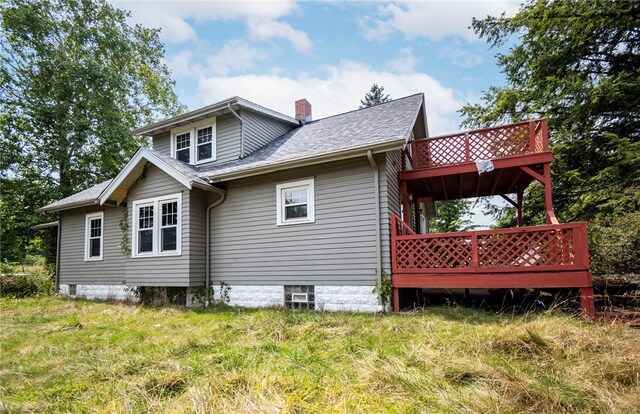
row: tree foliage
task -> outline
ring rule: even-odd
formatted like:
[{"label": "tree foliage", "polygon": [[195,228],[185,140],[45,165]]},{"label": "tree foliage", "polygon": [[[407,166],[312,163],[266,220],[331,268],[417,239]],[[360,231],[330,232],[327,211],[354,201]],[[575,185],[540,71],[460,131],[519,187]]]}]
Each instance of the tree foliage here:
[{"label": "tree foliage", "polygon": [[432,233],[441,233],[471,230],[477,226],[472,225],[471,219],[471,209],[472,201],[465,199],[458,200],[440,201],[436,203],[437,212],[437,216],[429,220],[429,231]]},{"label": "tree foliage", "polygon": [[[477,127],[541,117],[548,117],[551,142],[554,153],[554,205],[557,214],[562,221],[585,220],[607,223],[626,211],[640,209],[640,2],[604,0],[584,1],[558,0],[528,0],[514,17],[490,17],[472,22],[475,32],[492,46],[500,46],[514,42],[508,53],[498,55],[499,65],[506,78],[505,86],[495,86],[486,91],[480,104],[464,106],[461,111],[466,127]],[[543,208],[543,203],[537,201],[526,205],[526,215],[535,215]]]},{"label": "tree foliage", "polygon": [[384,95],[384,86],[380,86],[376,83],[374,83],[369,91],[365,95],[364,100],[360,100],[361,104],[360,108],[363,108],[372,106],[390,101],[392,100],[389,94]]},{"label": "tree foliage", "polygon": [[14,242],[30,236],[29,226],[44,219],[33,213],[35,209],[53,200],[61,198],[115,175],[135,149],[147,142],[131,135],[130,131],[136,126],[178,113],[183,109],[178,103],[168,67],[162,62],[164,50],[156,29],[127,25],[128,13],[115,8],[103,0],[8,0],[0,7],[0,130],[2,134],[1,165],[3,190],[10,189],[2,203],[2,256],[15,255],[16,246]]}]

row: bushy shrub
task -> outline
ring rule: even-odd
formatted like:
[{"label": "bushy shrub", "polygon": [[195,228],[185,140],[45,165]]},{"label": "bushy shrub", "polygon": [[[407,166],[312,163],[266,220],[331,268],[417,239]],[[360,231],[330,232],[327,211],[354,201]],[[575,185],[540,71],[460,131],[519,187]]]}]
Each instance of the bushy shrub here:
[{"label": "bushy shrub", "polygon": [[591,259],[591,269],[596,274],[640,274],[640,212],[632,212],[618,218],[609,226],[591,226],[589,230],[589,247]]},{"label": "bushy shrub", "polygon": [[54,284],[50,276],[43,272],[37,273],[22,273],[6,274],[0,275],[0,296],[18,298],[22,298],[35,296],[50,295],[54,293]]}]

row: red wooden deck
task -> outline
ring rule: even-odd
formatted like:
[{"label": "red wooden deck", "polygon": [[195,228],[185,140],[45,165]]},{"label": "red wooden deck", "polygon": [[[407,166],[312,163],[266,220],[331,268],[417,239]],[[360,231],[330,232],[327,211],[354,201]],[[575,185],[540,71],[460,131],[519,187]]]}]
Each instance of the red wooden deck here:
[{"label": "red wooden deck", "polygon": [[[552,157],[549,147],[546,120],[535,120],[439,137],[413,140],[404,152],[400,179],[402,186],[403,210],[405,215],[417,214],[417,203],[482,196],[501,195],[518,209],[518,223],[522,226],[522,200],[525,188],[535,179],[544,185],[548,225],[531,227],[438,234],[418,234],[398,216],[392,217],[392,280],[394,291],[394,309],[399,310],[399,288],[580,288],[581,309],[586,315],[592,317],[594,312],[592,284],[589,266],[586,223],[558,224],[552,208],[550,165]],[[479,174],[475,160],[492,160],[495,170]],[[515,193],[515,201],[507,195]],[[419,222],[415,216],[411,222]]]}]

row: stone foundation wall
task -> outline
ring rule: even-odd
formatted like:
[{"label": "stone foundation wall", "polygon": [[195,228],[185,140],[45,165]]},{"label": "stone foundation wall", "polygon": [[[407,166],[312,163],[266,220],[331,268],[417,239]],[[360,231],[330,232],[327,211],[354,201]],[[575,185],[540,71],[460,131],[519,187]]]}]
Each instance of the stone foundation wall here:
[{"label": "stone foundation wall", "polygon": [[59,287],[59,292],[61,295],[73,297],[83,297],[87,299],[118,300],[124,300],[137,301],[135,296],[128,288],[128,286],[122,285],[76,285],[76,295],[69,295],[69,285],[61,284]]}]

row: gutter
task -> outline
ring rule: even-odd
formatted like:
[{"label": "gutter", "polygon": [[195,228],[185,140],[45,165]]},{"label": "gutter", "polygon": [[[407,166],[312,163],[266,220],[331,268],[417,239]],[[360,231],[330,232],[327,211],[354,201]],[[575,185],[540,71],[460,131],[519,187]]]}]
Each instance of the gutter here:
[{"label": "gutter", "polygon": [[231,114],[239,120],[241,124],[241,149],[239,158],[241,159],[245,157],[245,124],[244,119],[242,119],[238,113],[231,107],[231,103],[227,103],[227,107]]},{"label": "gutter", "polygon": [[57,207],[56,206],[52,207],[45,206],[35,210],[41,213],[51,211],[61,211],[81,207],[91,206],[99,204],[98,200],[97,199],[93,200],[86,200],[67,204]]},{"label": "gutter", "polygon": [[209,189],[220,195],[220,198],[208,206],[206,210],[205,225],[206,234],[205,239],[205,261],[206,259],[205,268],[205,307],[209,306],[211,302],[210,293],[210,240],[211,236],[210,229],[210,214],[213,208],[223,203],[226,198],[226,191],[213,186]]},{"label": "gutter", "polygon": [[[376,223],[375,227],[376,233],[376,261],[377,271],[376,269],[378,292],[379,292],[382,286],[382,280],[381,239],[381,225],[380,202],[379,175],[379,169],[373,157],[372,151],[368,150],[366,156],[373,170],[374,190],[374,203],[375,219]],[[378,301],[380,305],[382,302],[380,293],[378,295]]]},{"label": "gutter", "polygon": [[62,219],[63,218],[59,217],[57,229],[56,252],[56,259],[54,288],[55,294],[59,293],[60,273],[60,259],[61,239],[61,235]]}]

